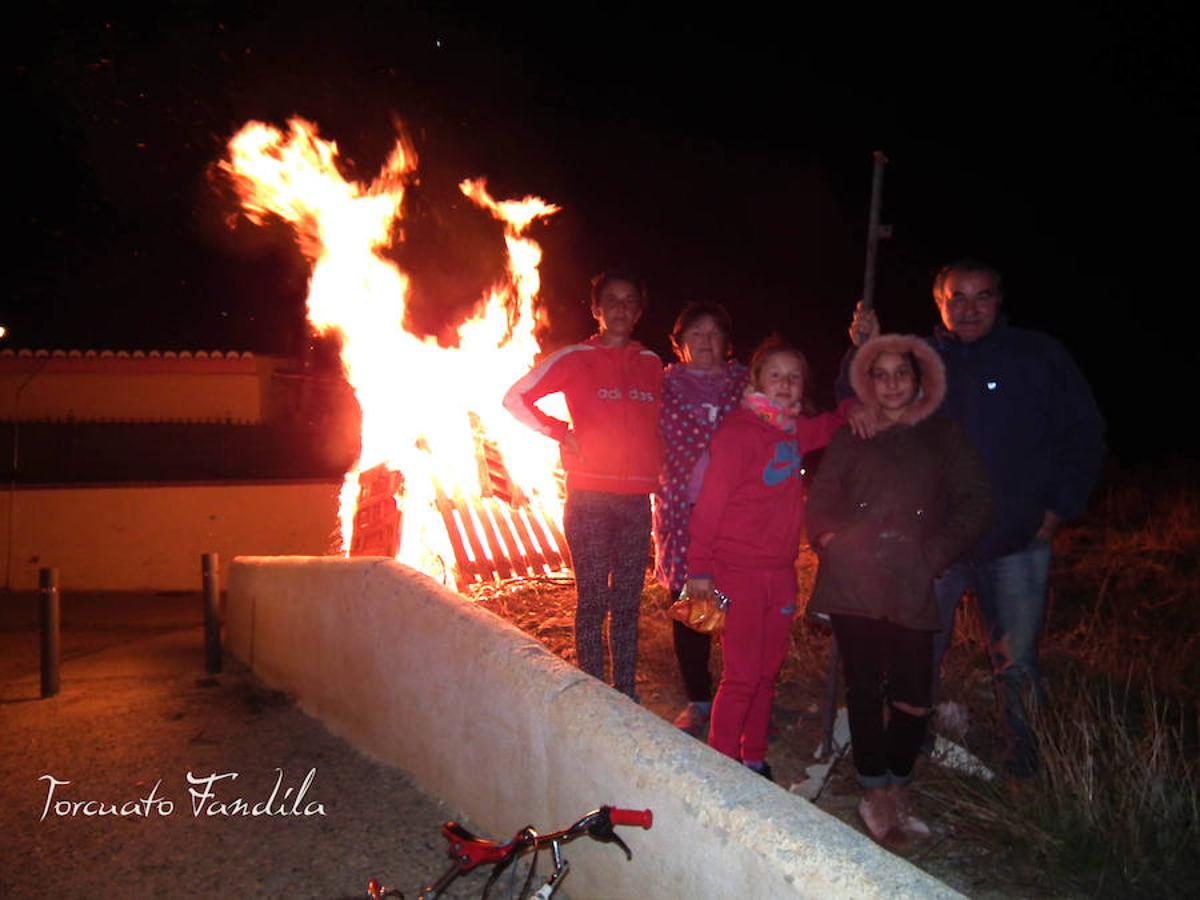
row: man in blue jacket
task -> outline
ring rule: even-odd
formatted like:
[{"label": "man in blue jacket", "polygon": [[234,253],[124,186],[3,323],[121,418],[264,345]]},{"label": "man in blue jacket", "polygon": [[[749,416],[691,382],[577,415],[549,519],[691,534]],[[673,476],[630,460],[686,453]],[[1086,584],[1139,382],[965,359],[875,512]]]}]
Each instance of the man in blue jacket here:
[{"label": "man in blue jacket", "polygon": [[[1008,326],[1002,310],[1001,273],[979,260],[963,259],[944,266],[933,280],[933,294],[943,323],[930,340],[946,364],[948,391],[940,412],[960,422],[983,457],[992,483],[994,506],[992,525],[966,558],[952,566],[934,583],[944,627],[935,640],[934,680],[953,630],[954,611],[965,590],[974,588],[988,636],[997,694],[1003,707],[1008,743],[1007,771],[1013,777],[1032,777],[1037,771],[1037,748],[1027,721],[1025,698],[1041,699],[1037,649],[1043,625],[1052,538],[1062,522],[1080,514],[1100,473],[1106,453],[1103,420],[1087,382],[1062,344],[1045,333]],[[874,313],[858,310],[850,331],[856,346],[880,332]]]}]

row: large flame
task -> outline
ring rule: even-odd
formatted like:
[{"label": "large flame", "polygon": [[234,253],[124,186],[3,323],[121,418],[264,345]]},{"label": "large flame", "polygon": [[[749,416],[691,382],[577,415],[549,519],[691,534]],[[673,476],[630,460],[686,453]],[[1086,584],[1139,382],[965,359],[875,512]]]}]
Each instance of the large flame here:
[{"label": "large flame", "polygon": [[220,165],[233,176],[247,216],[259,223],[272,214],[290,223],[312,268],[307,305],[310,322],[321,332],[338,332],[344,369],[362,409],[362,452],[343,485],[340,514],[344,550],[350,548],[359,473],[380,464],[404,474],[404,520],[399,560],[448,581],[455,559],[448,535],[444,497],[476,499],[483,490],[477,448],[481,431],[499,447],[518,492],[561,522],[561,502],[554,476],[558,462],[556,445],[518,424],[500,405],[504,390],[530,367],[536,355],[534,301],[539,289],[540,247],[524,234],[533,221],[556,213],[558,208],[532,196],[519,201],[494,201],[482,179],[462,181],[461,192],[504,224],[509,279],[481,299],[474,314],[458,330],[458,348],[442,348],[433,338],[415,336],[403,328],[409,285],[408,277],[378,252],[397,237],[406,185],[416,169],[416,155],[401,136],[377,179],[368,185],[346,180],[337,168],[337,144],[319,138],[315,125],[294,117],[286,134],[259,122],[247,123],[230,142],[228,159]]}]

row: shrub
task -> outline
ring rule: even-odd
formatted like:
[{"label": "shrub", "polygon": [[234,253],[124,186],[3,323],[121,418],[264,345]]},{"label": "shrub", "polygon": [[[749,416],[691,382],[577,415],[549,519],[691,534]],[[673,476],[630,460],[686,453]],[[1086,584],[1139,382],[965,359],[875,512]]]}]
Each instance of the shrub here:
[{"label": "shrub", "polygon": [[995,850],[1007,846],[1014,852],[1006,858],[1026,861],[1052,880],[1042,885],[1071,886],[1089,896],[1200,896],[1200,768],[1194,746],[1197,722],[1195,710],[1157,695],[1150,686],[1116,688],[1076,668],[1049,691],[1046,704],[1034,710],[1030,719],[1039,743],[1041,770],[1038,778],[1027,782],[991,782],[948,771],[930,779],[926,794],[942,809],[942,818],[960,837]]}]

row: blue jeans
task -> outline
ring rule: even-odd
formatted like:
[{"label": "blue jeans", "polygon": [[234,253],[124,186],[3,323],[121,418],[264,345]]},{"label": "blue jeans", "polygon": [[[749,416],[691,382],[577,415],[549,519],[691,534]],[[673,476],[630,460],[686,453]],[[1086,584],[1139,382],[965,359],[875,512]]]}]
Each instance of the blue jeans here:
[{"label": "blue jeans", "polygon": [[1039,642],[1043,626],[1051,550],[1050,543],[1036,538],[1023,549],[1010,555],[982,562],[954,564],[934,581],[943,628],[934,639],[933,676],[933,695],[936,702],[941,662],[953,632],[954,614],[959,600],[967,589],[974,588],[986,631],[997,699],[1003,711],[1009,757],[1008,766],[1013,774],[1032,775],[1037,765],[1036,743],[1027,721],[1026,698],[1040,703],[1042,694],[1038,664]]}]

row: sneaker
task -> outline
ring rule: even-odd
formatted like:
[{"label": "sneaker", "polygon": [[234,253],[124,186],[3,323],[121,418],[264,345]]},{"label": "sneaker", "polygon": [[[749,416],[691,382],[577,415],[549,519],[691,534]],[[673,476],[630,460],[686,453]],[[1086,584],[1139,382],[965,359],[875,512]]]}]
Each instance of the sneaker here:
[{"label": "sneaker", "polygon": [[743,761],[743,765],[747,768],[759,774],[774,784],[773,772],[769,764],[765,761],[751,764]]},{"label": "sneaker", "polygon": [[907,786],[894,785],[887,790],[892,801],[899,829],[905,838],[912,840],[920,840],[931,836],[931,830],[927,823],[913,813],[908,792]]},{"label": "sneaker", "polygon": [[931,829],[925,821],[908,811],[899,812],[899,828],[905,838],[912,840],[922,840],[931,836]]},{"label": "sneaker", "polygon": [[676,717],[673,724],[693,737],[702,740],[706,739],[710,718],[710,711],[695,703],[689,703]]}]

